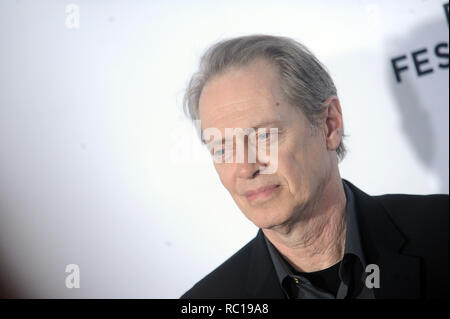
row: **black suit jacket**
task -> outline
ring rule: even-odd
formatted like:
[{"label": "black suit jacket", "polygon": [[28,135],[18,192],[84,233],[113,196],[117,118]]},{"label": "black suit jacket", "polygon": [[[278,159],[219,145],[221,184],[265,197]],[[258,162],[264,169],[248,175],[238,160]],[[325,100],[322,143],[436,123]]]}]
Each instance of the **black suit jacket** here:
[{"label": "black suit jacket", "polygon": [[[380,270],[380,288],[374,288],[375,298],[448,298],[449,293],[448,286],[449,262],[448,258],[449,240],[448,234],[449,216],[449,195],[417,195],[391,194],[371,197],[347,181],[354,194],[362,244],[367,264],[377,264]],[[221,265],[184,294],[181,298],[285,298],[264,240],[261,228],[256,237]]]}]

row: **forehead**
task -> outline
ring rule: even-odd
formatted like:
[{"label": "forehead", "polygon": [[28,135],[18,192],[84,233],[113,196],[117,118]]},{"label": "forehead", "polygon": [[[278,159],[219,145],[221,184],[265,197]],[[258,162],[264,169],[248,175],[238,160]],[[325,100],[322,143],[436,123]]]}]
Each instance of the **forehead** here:
[{"label": "forehead", "polygon": [[202,124],[202,128],[215,127],[219,128],[232,127],[238,127],[243,128],[252,127],[255,122],[281,121],[283,117],[285,103],[279,87],[278,73],[276,67],[264,60],[258,60],[247,66],[239,68],[233,68],[211,79],[205,86],[200,97],[199,106],[199,113]]}]

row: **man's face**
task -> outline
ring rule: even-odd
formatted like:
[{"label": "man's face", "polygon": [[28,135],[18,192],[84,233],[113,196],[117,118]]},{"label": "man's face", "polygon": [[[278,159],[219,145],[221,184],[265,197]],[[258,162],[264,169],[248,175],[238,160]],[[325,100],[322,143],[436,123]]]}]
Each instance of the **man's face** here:
[{"label": "man's face", "polygon": [[[258,227],[269,228],[286,225],[308,217],[304,215],[305,208],[318,197],[322,187],[329,178],[334,151],[327,150],[325,131],[322,127],[314,129],[298,107],[288,104],[282,95],[279,85],[278,73],[275,66],[262,59],[258,59],[248,66],[230,69],[210,80],[203,89],[200,99],[199,110],[202,129],[217,128],[225,138],[225,128],[246,128],[259,127],[262,122],[264,128],[278,128],[278,161],[277,170],[270,174],[261,174],[260,168],[267,164],[258,161],[251,163],[246,156],[244,162],[214,163],[216,169],[223,184],[244,214]],[[267,187],[267,191],[257,192],[261,187]],[[245,140],[245,152],[247,155],[248,140]]]}]

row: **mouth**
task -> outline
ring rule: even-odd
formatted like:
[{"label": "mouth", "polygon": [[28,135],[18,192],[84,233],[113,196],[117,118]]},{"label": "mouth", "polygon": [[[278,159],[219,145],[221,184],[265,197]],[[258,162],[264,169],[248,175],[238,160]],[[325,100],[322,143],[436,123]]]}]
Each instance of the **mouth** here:
[{"label": "mouth", "polygon": [[269,185],[271,186],[266,186],[250,191],[244,194],[250,203],[253,203],[259,199],[263,199],[268,197],[273,194],[278,190],[280,185]]}]

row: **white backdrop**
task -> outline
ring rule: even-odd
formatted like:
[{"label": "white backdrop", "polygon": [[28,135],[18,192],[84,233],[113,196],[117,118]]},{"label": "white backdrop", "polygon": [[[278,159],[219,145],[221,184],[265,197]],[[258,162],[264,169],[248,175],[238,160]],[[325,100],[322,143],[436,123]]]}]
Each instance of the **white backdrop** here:
[{"label": "white backdrop", "polygon": [[[256,234],[256,227],[243,216],[221,184],[206,152],[196,139],[194,130],[182,112],[181,100],[189,77],[196,69],[199,57],[210,44],[222,39],[245,34],[264,33],[293,37],[307,45],[328,68],[335,81],[342,104],[349,154],[340,166],[341,175],[369,194],[396,193],[449,193],[449,162],[448,21],[443,7],[444,1],[336,1],[332,0],[306,1],[42,1],[6,0],[0,2],[0,277],[4,295],[38,298],[177,298],[195,283],[240,248]],[[67,289],[65,268],[69,263],[80,266],[80,288]],[[391,60],[401,56],[396,66],[409,68],[400,72],[401,82],[397,82]],[[419,72],[425,73],[419,77],[413,59],[419,60]]]}]

